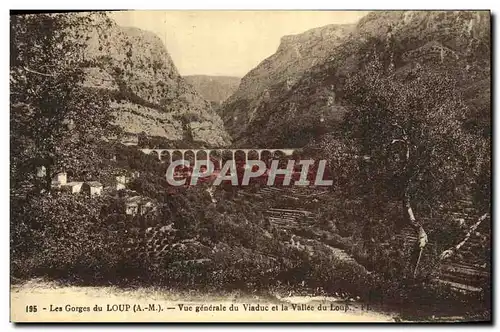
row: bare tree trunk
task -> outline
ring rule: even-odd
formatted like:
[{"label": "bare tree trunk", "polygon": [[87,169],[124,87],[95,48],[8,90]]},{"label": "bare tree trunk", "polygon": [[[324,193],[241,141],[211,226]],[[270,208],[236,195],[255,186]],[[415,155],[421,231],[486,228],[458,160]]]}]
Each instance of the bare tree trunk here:
[{"label": "bare tree trunk", "polygon": [[422,225],[416,219],[412,209],[411,204],[410,196],[408,192],[408,187],[406,191],[405,189],[404,207],[406,210],[410,224],[417,232],[418,237],[419,251],[418,257],[413,271],[413,277],[416,278],[421,257],[422,257],[422,253],[428,241],[427,235]]},{"label": "bare tree trunk", "polygon": [[426,233],[423,228],[421,224],[416,220],[411,204],[410,190],[410,186],[412,179],[416,174],[413,172],[412,161],[410,155],[410,151],[412,146],[406,131],[405,129],[396,123],[393,123],[393,125],[400,129],[402,133],[401,138],[393,139],[391,144],[400,143],[404,144],[405,152],[406,163],[403,170],[406,174],[403,205],[407,212],[409,221],[412,227],[417,230],[419,246],[422,250],[424,248],[428,241]]},{"label": "bare tree trunk", "polygon": [[426,233],[421,223],[416,220],[411,204],[410,196],[408,192],[409,191],[406,191],[404,201],[404,206],[408,215],[408,217],[410,224],[417,232],[419,246],[422,250],[425,247],[428,242],[427,234]]},{"label": "bare tree trunk", "polygon": [[452,256],[453,255],[468,241],[472,234],[482,222],[483,221],[489,216],[489,213],[485,213],[479,218],[477,222],[470,227],[469,230],[463,240],[456,245],[442,252],[440,256],[440,260],[444,260]]},{"label": "bare tree trunk", "polygon": [[420,250],[414,270],[414,277],[416,277],[418,268],[423,250],[428,242],[428,237],[422,225],[415,217],[411,204],[411,200],[410,191],[412,179],[416,176],[414,169],[414,164],[412,161],[410,154],[411,149],[416,147],[410,143],[411,142],[404,128],[396,123],[392,124],[401,130],[401,137],[392,140],[391,144],[400,143],[404,144],[406,162],[403,171],[405,175],[405,181],[403,205],[406,211],[410,225],[417,231],[418,243]]}]

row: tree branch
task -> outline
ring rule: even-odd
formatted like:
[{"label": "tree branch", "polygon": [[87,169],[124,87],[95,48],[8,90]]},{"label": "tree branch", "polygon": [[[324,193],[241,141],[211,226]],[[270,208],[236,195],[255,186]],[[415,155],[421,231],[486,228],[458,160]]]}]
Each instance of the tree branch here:
[{"label": "tree branch", "polygon": [[482,222],[483,221],[489,216],[489,213],[486,213],[480,217],[477,222],[470,227],[469,230],[463,240],[455,246],[452,247],[442,252],[440,256],[440,260],[443,260],[448,258],[455,254],[464,244],[468,241],[472,234]]},{"label": "tree branch", "polygon": [[23,68],[27,71],[31,73],[32,73],[48,77],[53,77],[56,75],[43,73],[33,70],[29,69],[28,67],[24,66]]}]

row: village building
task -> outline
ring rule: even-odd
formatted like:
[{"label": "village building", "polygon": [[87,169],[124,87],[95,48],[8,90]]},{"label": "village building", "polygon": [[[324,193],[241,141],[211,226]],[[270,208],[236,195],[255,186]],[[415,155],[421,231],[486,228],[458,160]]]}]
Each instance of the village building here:
[{"label": "village building", "polygon": [[144,215],[155,211],[157,207],[155,203],[150,199],[146,197],[139,196],[128,197],[125,203],[125,213],[128,215]]},{"label": "village building", "polygon": [[66,172],[59,172],[52,178],[51,187],[55,189],[57,188],[61,188],[61,186],[66,184],[67,182],[67,176]]},{"label": "village building", "polygon": [[82,186],[84,182],[72,181],[74,182],[69,182],[65,184],[60,186],[60,187],[62,191],[72,193],[72,194],[79,193],[81,192]]},{"label": "village building", "polygon": [[67,173],[65,172],[59,172],[54,176],[53,181],[59,182],[58,183],[61,185],[65,185],[67,182]]},{"label": "village building", "polygon": [[42,178],[46,176],[46,167],[44,166],[40,166],[36,167],[36,176],[40,178]]},{"label": "village building", "polygon": [[130,199],[125,203],[125,214],[134,216],[138,214],[139,209],[139,205],[138,202],[136,202]]},{"label": "village building", "polygon": [[125,176],[125,175],[115,176],[115,189],[118,190],[122,190],[126,188],[126,185],[129,181],[128,177]]},{"label": "village building", "polygon": [[100,182],[94,181],[89,181],[91,182],[87,182],[83,183],[81,190],[85,193],[91,196],[99,196],[101,195],[103,190],[103,186]]}]

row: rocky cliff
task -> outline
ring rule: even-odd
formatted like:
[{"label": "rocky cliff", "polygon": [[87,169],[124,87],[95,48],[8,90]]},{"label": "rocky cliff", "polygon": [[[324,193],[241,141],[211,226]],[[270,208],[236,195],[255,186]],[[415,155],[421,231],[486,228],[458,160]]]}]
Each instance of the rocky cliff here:
[{"label": "rocky cliff", "polygon": [[260,115],[259,109],[262,105],[272,103],[292,90],[299,81],[300,77],[312,67],[323,62],[331,56],[332,52],[353,29],[354,25],[331,25],[313,29],[302,34],[282,37],[279,48],[276,53],[263,61],[243,78],[237,91],[222,105],[220,113],[228,131],[234,139],[241,143],[246,142],[247,128]]},{"label": "rocky cliff", "polygon": [[87,75],[86,86],[100,89],[112,98],[112,106],[116,111],[117,124],[127,133],[136,134],[143,132],[150,136],[160,136],[172,141],[189,139],[212,146],[223,146],[229,144],[229,137],[224,129],[222,120],[212,109],[210,103],[201,97],[196,90],[180,76],[169,54],[159,37],[152,33],[135,28],[119,26],[109,19],[103,18],[95,24],[88,37],[86,59],[88,64],[86,69]]},{"label": "rocky cliff", "polygon": [[212,106],[217,107],[236,91],[242,79],[238,77],[226,76],[193,75],[188,76],[184,76],[184,79],[196,89],[196,90],[203,98],[212,103]]},{"label": "rocky cliff", "polygon": [[426,70],[446,66],[448,72],[460,82],[456,92],[463,94],[471,109],[470,117],[476,122],[489,122],[490,104],[490,25],[489,12],[390,11],[370,13],[353,26],[341,26],[333,25],[311,30],[299,35],[283,37],[277,52],[260,64],[243,78],[239,88],[224,104],[221,111],[227,129],[238,146],[282,146],[299,147],[328,132],[334,131],[341,121],[345,112],[345,106],[342,101],[342,83],[347,76],[361,69],[367,56],[377,44],[379,55],[389,61],[396,71],[403,71],[412,66],[421,66]]}]

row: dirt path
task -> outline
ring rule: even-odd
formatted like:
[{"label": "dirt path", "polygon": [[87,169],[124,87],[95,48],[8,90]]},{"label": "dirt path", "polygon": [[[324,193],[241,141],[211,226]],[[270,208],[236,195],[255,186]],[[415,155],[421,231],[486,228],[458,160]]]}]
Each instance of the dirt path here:
[{"label": "dirt path", "polygon": [[[11,286],[11,320],[15,322],[33,321],[75,321],[84,322],[95,321],[114,322],[118,321],[137,322],[173,322],[202,321],[217,322],[222,321],[257,322],[381,322],[394,321],[391,315],[368,310],[358,303],[349,303],[347,306],[333,298],[300,296],[274,297],[266,298],[238,293],[216,294],[203,294],[199,292],[175,292],[156,289],[151,287],[134,290],[125,290],[114,287],[86,287],[64,286],[38,280],[34,280]],[[27,312],[27,306],[36,306],[38,312]],[[101,306],[103,311],[94,311],[95,305]],[[49,311],[52,309],[61,308],[61,311]],[[142,307],[142,311],[133,310]],[[107,311],[115,309],[119,311]]]}]

